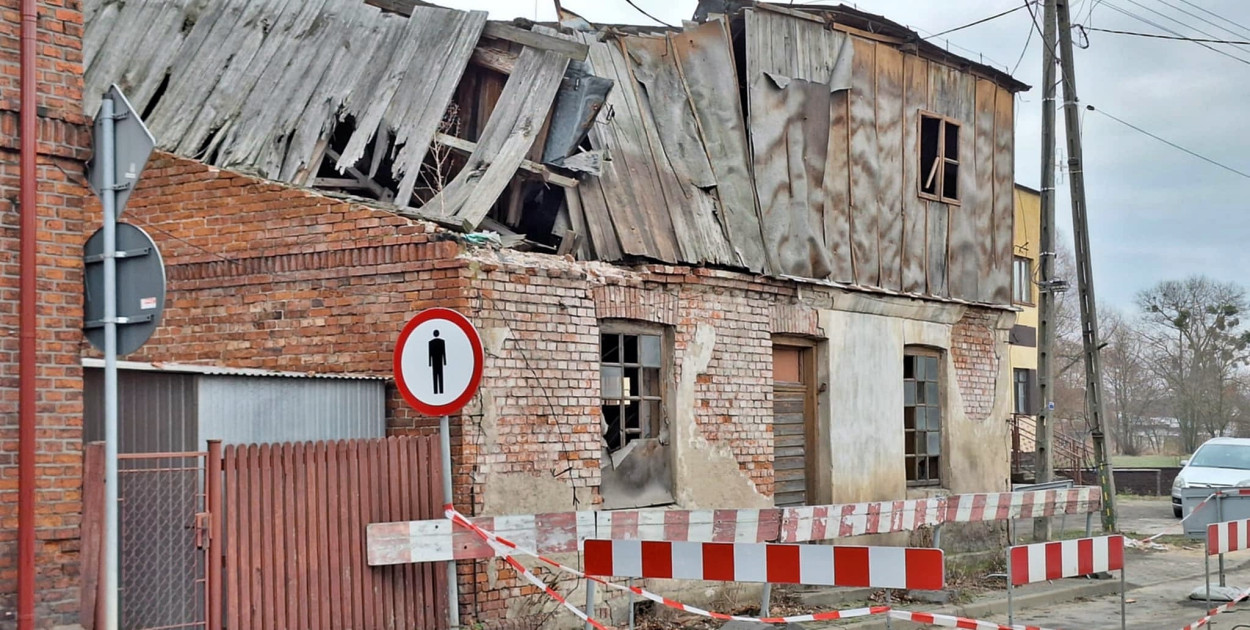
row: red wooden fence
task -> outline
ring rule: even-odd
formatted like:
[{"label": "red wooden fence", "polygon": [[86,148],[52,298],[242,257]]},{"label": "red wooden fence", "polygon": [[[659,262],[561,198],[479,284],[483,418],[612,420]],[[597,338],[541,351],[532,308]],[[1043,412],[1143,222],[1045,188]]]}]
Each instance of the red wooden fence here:
[{"label": "red wooden fence", "polygon": [[232,630],[246,628],[257,630],[447,628],[446,571],[440,563],[370,568],[366,559],[366,528],[369,523],[439,518],[442,513],[441,478],[437,436],[293,444],[226,446],[224,456],[224,520],[225,625]]}]

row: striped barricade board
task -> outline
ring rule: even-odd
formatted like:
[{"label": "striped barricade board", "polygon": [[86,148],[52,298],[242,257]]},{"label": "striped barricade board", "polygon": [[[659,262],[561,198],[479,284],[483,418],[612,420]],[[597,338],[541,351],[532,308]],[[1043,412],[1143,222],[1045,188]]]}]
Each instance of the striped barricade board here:
[{"label": "striped barricade board", "polygon": [[918,548],[741,543],[712,543],[594,539],[585,541],[583,559],[585,572],[591,576],[748,582],[827,586],[941,590],[944,586],[944,558],[941,549]]},{"label": "striped barricade board", "polygon": [[1010,580],[1015,586],[1070,577],[1083,576],[1105,571],[1122,570],[1124,563],[1124,538],[1120,535],[1104,536],[1017,546],[1009,548]]},{"label": "striped barricade board", "polygon": [[1250,549],[1250,519],[1210,523],[1207,528],[1207,540],[1206,551],[1207,555],[1216,555],[1241,550]]},{"label": "striped barricade board", "polygon": [[1101,490],[1097,487],[1082,486],[1070,488],[1013,492],[952,495],[946,501],[945,522],[979,522],[1034,518],[1067,514],[1085,514],[1098,512],[1101,508]]}]

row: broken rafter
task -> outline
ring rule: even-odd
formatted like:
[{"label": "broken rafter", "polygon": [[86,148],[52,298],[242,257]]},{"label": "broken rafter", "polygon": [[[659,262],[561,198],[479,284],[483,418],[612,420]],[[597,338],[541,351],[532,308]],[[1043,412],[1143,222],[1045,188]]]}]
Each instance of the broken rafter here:
[{"label": "broken rafter", "polygon": [[[544,182],[566,188],[576,188],[579,181],[575,178],[559,174],[540,164],[527,160],[521,160],[520,169],[540,176]],[[467,155],[472,154],[477,148],[476,143],[440,132],[435,135],[435,141],[442,145]]]},{"label": "broken rafter", "polygon": [[[362,172],[354,167],[347,167],[346,172],[352,176],[359,187],[369,190],[379,197],[378,199],[385,202],[389,202],[394,199],[395,193],[384,187],[379,184]],[[346,187],[338,184],[331,184],[327,182],[333,181],[337,182],[342,180],[335,178],[317,178],[314,182],[314,186],[325,181],[327,186]],[[339,153],[332,149],[326,148],[325,155],[334,160],[340,159]]]},{"label": "broken rafter", "polygon": [[[578,61],[586,60],[589,50],[588,46],[582,43],[541,34],[501,22],[491,22],[486,25],[483,36],[517,43],[526,46],[560,53]],[[411,16],[416,6],[434,6],[418,0],[365,0],[365,3],[383,10],[405,16]]]},{"label": "broken rafter", "polygon": [[470,61],[478,66],[507,75],[512,74],[517,58],[517,54],[491,46],[479,46],[473,51]]}]

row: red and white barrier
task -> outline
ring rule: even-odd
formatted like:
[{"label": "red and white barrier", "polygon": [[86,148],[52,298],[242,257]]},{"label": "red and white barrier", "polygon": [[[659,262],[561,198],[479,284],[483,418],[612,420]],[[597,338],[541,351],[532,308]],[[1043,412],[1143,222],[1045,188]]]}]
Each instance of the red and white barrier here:
[{"label": "red and white barrier", "polygon": [[1032,583],[1122,569],[1124,562],[1124,538],[1119,535],[1023,545],[1010,548],[1010,579],[1012,584],[1017,586]]},{"label": "red and white barrier", "polygon": [[922,527],[939,525],[942,521],[945,509],[945,498],[915,500],[785,508],[781,510],[780,534],[776,542],[788,543],[805,542],[863,535],[914,531]]},{"label": "red and white barrier", "polygon": [[939,549],[887,547],[769,544],[734,544],[623,540],[586,540],[584,548],[584,571],[590,575],[640,578],[679,579],[829,586],[941,590],[944,586],[943,552]]},{"label": "red and white barrier", "polygon": [[1208,611],[1207,615],[1197,621],[1182,628],[1179,630],[1195,630],[1209,624],[1213,617],[1232,609],[1234,606],[1250,597],[1250,589],[1241,592],[1236,598],[1231,601]]},{"label": "red and white barrier", "polygon": [[1241,550],[1250,549],[1250,519],[1229,521],[1209,524],[1207,528],[1207,540],[1206,551],[1207,555],[1216,555]]},{"label": "red and white barrier", "polygon": [[897,610],[892,610],[887,614],[891,618],[922,624],[965,629],[986,630],[1047,630],[1043,627],[1024,625],[1004,625],[992,622],[960,617],[939,614]]},{"label": "red and white barrier", "polygon": [[[972,522],[1096,512],[1101,508],[1101,492],[1096,486],[1071,489],[965,495],[928,499],[782,508],[719,510],[644,510],[588,511],[473,518],[469,522],[486,530],[493,531],[544,554],[576,553],[584,540],[591,538],[661,540],[686,542],[797,543],[862,535],[901,532],[953,522]],[[370,566],[493,557],[498,553],[470,531],[452,527],[448,520],[436,520],[369,524],[367,532],[367,553]]]},{"label": "red and white barrier", "polygon": [[1016,492],[968,494],[949,496],[946,501],[945,522],[978,522],[1033,518],[1066,514],[1081,514],[1097,512],[1101,507],[1101,490],[1096,487],[1074,487],[1074,488]]}]

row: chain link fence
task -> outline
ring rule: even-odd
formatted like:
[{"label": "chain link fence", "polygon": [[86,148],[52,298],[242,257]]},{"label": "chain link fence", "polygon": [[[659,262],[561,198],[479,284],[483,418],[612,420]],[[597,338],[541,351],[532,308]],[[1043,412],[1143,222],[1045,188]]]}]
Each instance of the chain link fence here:
[{"label": "chain link fence", "polygon": [[206,585],[205,530],[204,455],[199,453],[173,453],[169,454],[124,454],[119,456],[120,624],[125,630],[165,630],[206,627]]}]

